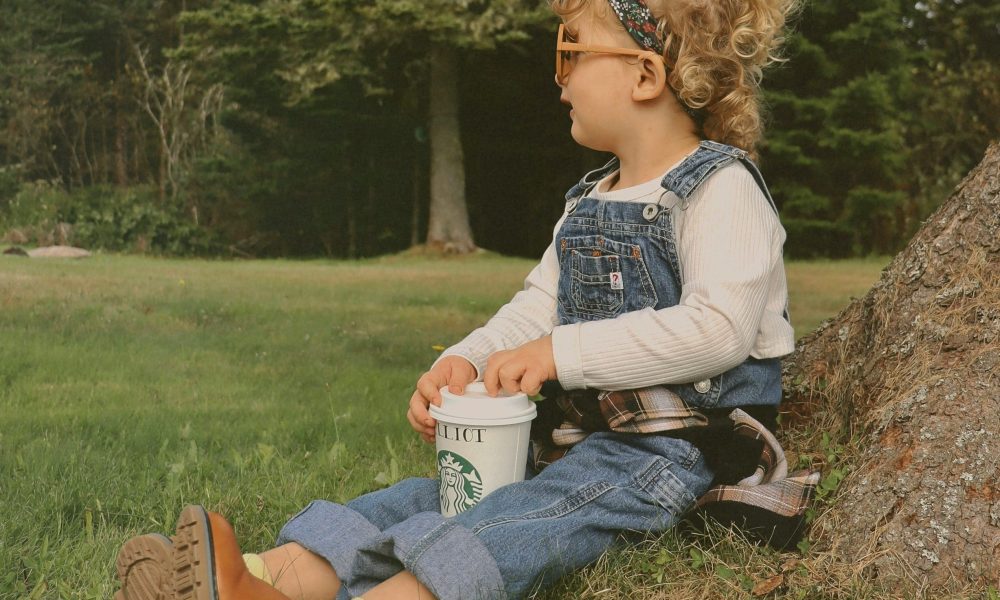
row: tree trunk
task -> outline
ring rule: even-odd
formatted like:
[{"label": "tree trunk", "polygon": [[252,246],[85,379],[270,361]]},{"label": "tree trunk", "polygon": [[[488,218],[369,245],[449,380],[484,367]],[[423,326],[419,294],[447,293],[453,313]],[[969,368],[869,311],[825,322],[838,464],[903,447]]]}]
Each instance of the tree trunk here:
[{"label": "tree trunk", "polygon": [[358,258],[357,245],[357,220],[356,211],[353,202],[347,206],[347,235],[348,239],[347,258],[354,259]]},{"label": "tree trunk", "polygon": [[413,162],[412,187],[411,237],[410,244],[412,248],[418,245],[420,241],[420,208],[422,196],[422,187],[421,183],[422,175],[422,167],[419,158],[415,157]]},{"label": "tree trunk", "polygon": [[167,196],[168,168],[168,160],[167,149],[161,144],[159,151],[158,189],[158,199],[161,204],[165,204]]},{"label": "tree trunk", "polygon": [[906,597],[935,591],[957,593],[969,586],[997,585],[1000,574],[1000,489],[997,470],[1000,463],[1000,235],[1000,144],[993,142],[981,163],[969,174],[885,271],[867,296],[850,304],[837,318],[801,340],[795,354],[785,364],[786,405],[792,421],[808,420],[814,429],[841,429],[846,463],[853,466],[834,501],[814,522],[813,540],[833,564],[850,565],[853,572],[899,590]]},{"label": "tree trunk", "polygon": [[465,196],[464,162],[458,115],[458,90],[457,53],[455,49],[435,44],[431,51],[430,112],[429,129],[431,153],[430,207],[428,221],[427,245],[446,252],[465,253],[473,251],[475,247],[469,222]]},{"label": "tree trunk", "polygon": [[125,80],[121,57],[121,40],[117,40],[115,48],[115,80],[113,84],[114,88],[115,123],[114,128],[114,162],[115,182],[117,186],[125,188],[128,184],[127,153],[126,142],[126,110],[124,98],[125,92]]}]

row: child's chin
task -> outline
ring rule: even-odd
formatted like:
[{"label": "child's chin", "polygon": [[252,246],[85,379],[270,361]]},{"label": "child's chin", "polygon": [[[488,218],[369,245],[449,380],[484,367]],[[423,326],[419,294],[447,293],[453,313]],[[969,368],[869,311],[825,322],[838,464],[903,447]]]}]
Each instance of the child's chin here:
[{"label": "child's chin", "polygon": [[586,147],[590,147],[588,144],[588,136],[583,132],[582,132],[580,127],[576,121],[574,121],[571,127],[570,133],[575,142]]},{"label": "child's chin", "polygon": [[575,142],[580,145],[595,151],[604,152],[610,151],[606,144],[602,144],[599,140],[595,140],[592,136],[588,136],[581,132],[580,132],[575,122],[574,125],[571,129],[571,135]]}]

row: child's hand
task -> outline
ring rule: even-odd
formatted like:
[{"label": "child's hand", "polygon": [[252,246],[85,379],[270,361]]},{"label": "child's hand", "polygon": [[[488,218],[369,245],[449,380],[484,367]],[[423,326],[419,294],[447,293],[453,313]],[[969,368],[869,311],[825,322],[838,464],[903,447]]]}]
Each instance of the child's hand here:
[{"label": "child's hand", "polygon": [[436,363],[432,369],[421,376],[417,383],[416,390],[410,400],[407,417],[411,425],[422,437],[427,443],[434,443],[436,422],[429,414],[428,408],[431,403],[437,406],[441,405],[440,389],[448,384],[450,393],[463,394],[466,385],[474,380],[476,376],[476,369],[468,360],[459,356],[447,356]]},{"label": "child's hand", "polygon": [[531,396],[539,393],[543,382],[557,378],[552,346],[551,336],[546,336],[525,344],[515,349],[497,352],[489,356],[483,380],[488,393],[492,396],[497,395],[501,388],[508,393],[523,392]]}]

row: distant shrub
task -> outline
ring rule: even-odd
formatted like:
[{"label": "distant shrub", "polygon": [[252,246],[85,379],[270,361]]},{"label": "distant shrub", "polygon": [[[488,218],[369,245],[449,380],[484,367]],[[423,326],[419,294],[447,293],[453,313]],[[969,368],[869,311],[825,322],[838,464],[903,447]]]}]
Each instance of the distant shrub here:
[{"label": "distant shrub", "polygon": [[16,166],[5,165],[7,166],[0,166],[0,211],[15,197],[20,189],[21,185]]},{"label": "distant shrub", "polygon": [[855,232],[845,224],[819,220],[796,218],[783,218],[782,222],[787,234],[787,238],[784,248],[785,254],[790,257],[798,259],[827,258],[845,258],[852,255],[854,248]]},{"label": "distant shrub", "polygon": [[189,217],[176,208],[162,205],[158,200],[154,188],[138,187],[123,189],[99,186],[68,192],[60,187],[44,182],[25,185],[5,206],[0,206],[0,229],[7,231],[16,230],[38,245],[71,244],[94,250],[175,255],[203,255],[220,253],[221,245],[212,233],[192,223]]},{"label": "distant shrub", "polygon": [[893,254],[900,250],[905,240],[905,225],[903,221],[903,208],[907,198],[902,191],[887,191],[864,186],[857,186],[849,191],[846,198],[847,213],[844,220],[851,225],[851,230],[864,233],[857,236],[861,255],[876,254]]},{"label": "distant shrub", "polygon": [[22,184],[14,193],[4,199],[0,207],[0,228],[9,235],[12,230],[18,230],[21,237],[27,237],[28,241],[23,243],[36,243],[46,245],[53,243],[52,239],[60,221],[60,207],[70,204],[67,194],[58,186],[46,181]]}]

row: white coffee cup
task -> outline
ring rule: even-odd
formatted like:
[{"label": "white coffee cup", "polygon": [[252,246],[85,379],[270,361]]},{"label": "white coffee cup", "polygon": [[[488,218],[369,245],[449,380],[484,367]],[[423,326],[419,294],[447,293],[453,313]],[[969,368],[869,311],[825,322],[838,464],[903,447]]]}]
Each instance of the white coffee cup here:
[{"label": "white coffee cup", "polygon": [[463,395],[450,393],[447,387],[441,388],[442,406],[430,405],[430,415],[437,420],[436,435],[437,465],[440,483],[441,513],[448,518],[473,507],[481,498],[498,488],[524,479],[527,457],[531,421],[537,415],[534,403],[523,393],[509,395],[502,392],[496,397],[489,396],[482,382],[467,384]]}]

